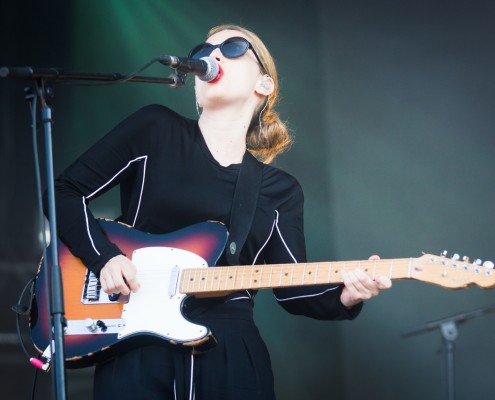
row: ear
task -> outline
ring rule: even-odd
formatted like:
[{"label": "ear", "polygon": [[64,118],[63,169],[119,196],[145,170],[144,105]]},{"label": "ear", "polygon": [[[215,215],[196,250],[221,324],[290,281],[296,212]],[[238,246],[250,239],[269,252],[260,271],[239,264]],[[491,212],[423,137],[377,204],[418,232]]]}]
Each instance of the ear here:
[{"label": "ear", "polygon": [[272,78],[269,75],[265,74],[258,81],[255,88],[255,92],[260,94],[266,96],[270,95],[274,90],[274,82]]}]

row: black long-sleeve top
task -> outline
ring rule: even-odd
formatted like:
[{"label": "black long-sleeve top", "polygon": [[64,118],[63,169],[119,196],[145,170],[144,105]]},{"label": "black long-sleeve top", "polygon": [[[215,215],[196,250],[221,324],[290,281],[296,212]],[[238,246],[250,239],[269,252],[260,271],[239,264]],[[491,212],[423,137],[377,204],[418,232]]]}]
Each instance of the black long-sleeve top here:
[{"label": "black long-sleeve top", "polygon": [[[120,185],[121,216],[119,220],[139,230],[151,233],[168,233],[192,224],[209,220],[219,221],[229,227],[232,202],[240,165],[221,166],[214,158],[207,147],[196,120],[185,118],[161,105],[150,105],[139,110],[123,121],[87,151],[58,177],[55,183],[59,236],[73,254],[80,258],[88,268],[97,274],[110,258],[123,253],[119,248],[108,240],[88,207],[88,203],[116,185]],[[259,198],[252,226],[239,260],[241,265],[306,262],[306,255],[303,222],[303,191],[295,178],[280,169],[264,164]],[[360,304],[348,311],[340,302],[341,287],[320,285],[273,290],[277,300],[288,312],[320,319],[353,319],[360,311]],[[221,257],[217,265],[224,265],[226,257]]]}]

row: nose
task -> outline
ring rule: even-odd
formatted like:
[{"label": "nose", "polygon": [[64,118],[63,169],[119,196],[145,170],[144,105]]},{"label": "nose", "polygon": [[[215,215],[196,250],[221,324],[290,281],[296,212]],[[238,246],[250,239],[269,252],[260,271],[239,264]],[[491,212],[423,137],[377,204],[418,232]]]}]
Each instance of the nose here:
[{"label": "nose", "polygon": [[221,61],[223,58],[223,54],[221,52],[220,47],[219,49],[218,47],[214,49],[210,55],[212,57],[217,61]]}]

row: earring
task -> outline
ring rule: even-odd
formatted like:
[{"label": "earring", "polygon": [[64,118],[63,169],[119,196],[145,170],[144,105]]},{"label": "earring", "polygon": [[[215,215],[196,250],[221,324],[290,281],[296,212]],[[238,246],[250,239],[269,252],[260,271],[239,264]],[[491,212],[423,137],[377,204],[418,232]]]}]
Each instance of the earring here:
[{"label": "earring", "polygon": [[269,84],[267,82],[263,81],[259,83],[259,87],[260,86],[266,90],[269,90],[270,88]]},{"label": "earring", "polygon": [[266,74],[264,75],[263,75],[262,79],[259,83],[259,87],[260,86],[266,90],[270,90],[271,86],[269,82],[268,83],[267,78],[269,78],[269,76],[270,75]]},{"label": "earring", "polygon": [[269,90],[271,87],[270,83],[269,82],[268,83],[266,79],[270,77],[266,74],[262,77],[262,81],[259,82],[259,86],[260,86],[266,90]]}]

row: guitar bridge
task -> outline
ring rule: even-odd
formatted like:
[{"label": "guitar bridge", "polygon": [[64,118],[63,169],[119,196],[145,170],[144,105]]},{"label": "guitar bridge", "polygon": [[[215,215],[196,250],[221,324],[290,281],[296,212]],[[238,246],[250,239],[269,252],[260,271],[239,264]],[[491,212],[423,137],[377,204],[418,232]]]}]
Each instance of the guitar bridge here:
[{"label": "guitar bridge", "polygon": [[100,281],[92,271],[88,270],[86,271],[81,297],[81,302],[86,305],[93,304],[102,304],[123,303],[127,303],[129,300],[129,295],[116,294],[110,295],[107,294],[101,290],[101,285]]}]

